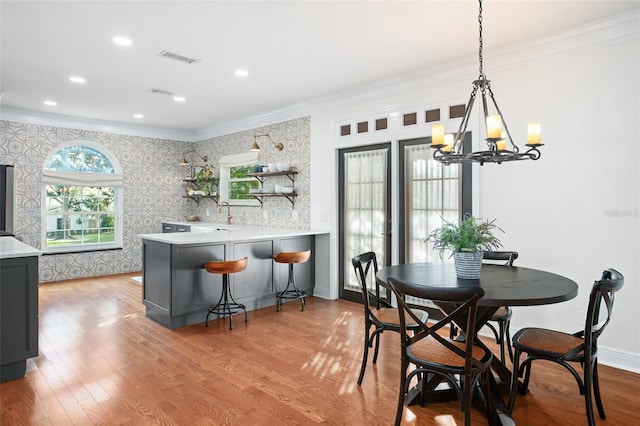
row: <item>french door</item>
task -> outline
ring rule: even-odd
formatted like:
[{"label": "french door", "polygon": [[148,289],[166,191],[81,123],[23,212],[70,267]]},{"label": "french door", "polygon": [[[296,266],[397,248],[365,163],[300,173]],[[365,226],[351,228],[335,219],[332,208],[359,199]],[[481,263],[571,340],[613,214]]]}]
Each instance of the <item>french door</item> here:
[{"label": "french door", "polygon": [[[389,187],[391,174],[390,159],[390,143],[339,150],[339,183],[340,187],[339,210],[339,256],[340,262],[339,271],[341,279],[340,298],[359,302],[362,301],[361,291],[351,263],[352,256],[371,251],[375,252],[379,267],[390,265],[391,223],[390,210],[390,200],[391,192]],[[368,284],[371,288],[375,277],[370,273],[371,280]],[[391,296],[386,294],[386,299]]]},{"label": "french door", "polygon": [[[427,239],[431,232],[442,225],[442,220],[456,222],[462,218],[465,212],[471,212],[472,194],[471,175],[471,165],[444,165],[434,160],[430,137],[399,141],[399,190],[400,220],[399,259],[400,263],[411,263],[441,261],[446,261],[448,254],[442,259],[438,252],[434,252],[432,242]],[[407,301],[427,308],[432,318],[438,319],[443,316],[436,305],[427,300],[408,297]],[[463,143],[463,151],[470,150],[471,134],[466,134]]]},{"label": "french door", "polygon": [[[399,226],[400,231],[399,258],[400,263],[413,263],[439,260],[439,253],[433,251],[433,244],[426,239],[431,232],[442,225],[442,219],[451,222],[458,222],[466,212],[471,212],[472,205],[471,164],[455,165],[444,165],[433,159],[433,151],[430,137],[399,141],[399,189],[398,193],[400,217]],[[463,141],[463,152],[470,150],[471,136],[468,132]]]}]

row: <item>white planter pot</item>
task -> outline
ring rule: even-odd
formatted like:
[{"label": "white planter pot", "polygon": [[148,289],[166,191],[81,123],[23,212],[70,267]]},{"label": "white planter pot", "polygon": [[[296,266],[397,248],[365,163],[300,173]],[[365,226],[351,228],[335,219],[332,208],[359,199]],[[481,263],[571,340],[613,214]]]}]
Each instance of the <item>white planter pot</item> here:
[{"label": "white planter pot", "polygon": [[456,274],[458,278],[469,279],[477,279],[480,277],[480,273],[483,256],[483,251],[477,251],[473,252],[453,252]]}]

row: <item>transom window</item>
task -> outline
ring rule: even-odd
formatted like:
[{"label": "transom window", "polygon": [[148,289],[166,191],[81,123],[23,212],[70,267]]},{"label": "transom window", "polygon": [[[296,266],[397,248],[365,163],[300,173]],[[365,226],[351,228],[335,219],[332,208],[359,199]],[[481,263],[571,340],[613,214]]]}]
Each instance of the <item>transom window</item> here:
[{"label": "transom window", "polygon": [[46,253],[77,251],[86,251],[103,249],[118,248],[122,247],[122,177],[119,164],[113,155],[104,148],[95,143],[83,141],[76,141],[66,143],[57,148],[48,158],[43,168],[44,200],[42,249]]}]

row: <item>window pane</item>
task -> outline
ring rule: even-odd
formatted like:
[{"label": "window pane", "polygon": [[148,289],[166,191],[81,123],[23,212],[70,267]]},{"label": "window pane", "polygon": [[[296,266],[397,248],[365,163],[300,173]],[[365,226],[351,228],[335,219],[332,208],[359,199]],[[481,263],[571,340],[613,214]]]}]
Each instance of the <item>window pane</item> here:
[{"label": "window pane", "polygon": [[59,150],[50,158],[44,168],[50,170],[64,171],[91,172],[114,173],[114,168],[110,161],[101,152],[86,146],[77,145],[65,147]]},{"label": "window pane", "polygon": [[230,177],[229,182],[229,200],[240,200],[255,199],[249,195],[252,189],[257,189],[261,186],[258,180],[247,175],[254,169],[254,165],[248,165],[244,166],[233,166],[229,168],[229,173]]},{"label": "window pane", "polygon": [[[377,256],[379,265],[385,265],[385,258],[384,235],[386,227],[385,219],[386,209],[385,203],[386,195],[386,175],[387,149],[345,153],[344,157],[345,163],[345,189],[344,198],[345,210],[344,227],[345,271],[353,271],[349,260],[357,254],[373,250]],[[350,290],[359,291],[359,285],[354,273],[346,273],[344,287]]]},{"label": "window pane", "polygon": [[46,189],[47,193],[46,202],[46,247],[65,246],[74,246],[83,244],[110,243],[114,241],[116,221],[115,216],[114,196],[115,192],[114,188],[71,186],[62,186],[48,185]]},{"label": "window pane", "polygon": [[250,199],[254,198],[249,195],[251,189],[259,189],[259,183],[256,179],[252,181],[239,181],[235,182],[230,180],[230,188],[229,199]]},{"label": "window pane", "polygon": [[436,259],[438,254],[433,252],[431,243],[425,240],[430,232],[442,224],[441,217],[456,221],[459,215],[460,204],[459,200],[460,170],[459,166],[445,166],[432,159],[432,152],[428,144],[406,146],[404,150],[405,176],[406,224],[406,262],[432,261]]}]

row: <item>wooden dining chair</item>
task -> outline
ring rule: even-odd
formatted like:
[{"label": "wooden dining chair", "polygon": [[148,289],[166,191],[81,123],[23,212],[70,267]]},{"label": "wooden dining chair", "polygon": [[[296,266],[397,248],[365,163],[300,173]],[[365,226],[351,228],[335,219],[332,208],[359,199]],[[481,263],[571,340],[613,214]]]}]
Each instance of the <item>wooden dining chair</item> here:
[{"label": "wooden dining chair", "polygon": [[[510,328],[510,324],[512,316],[512,309],[508,306],[500,306],[494,314],[490,318],[485,325],[491,330],[500,349],[500,358],[503,364],[505,363],[505,353],[508,353],[510,360],[513,360],[513,351],[511,345]],[[518,252],[512,251],[485,251],[483,254],[483,260],[490,263],[499,262],[506,266],[511,267],[518,256]],[[452,339],[457,333],[457,329],[453,324],[450,329]],[[497,323],[498,329],[491,323],[491,322]]]},{"label": "wooden dining chair", "polygon": [[[455,287],[435,287],[407,282],[391,277],[388,282],[396,296],[400,312],[401,358],[401,378],[395,424],[400,425],[402,418],[406,395],[409,391],[408,387],[414,377],[418,375],[421,404],[424,405],[427,393],[436,394],[435,388],[445,381],[455,391],[464,412],[464,426],[470,425],[472,396],[477,386],[482,385],[484,396],[492,395],[489,388],[491,371],[490,366],[493,359],[492,352],[484,346],[476,344],[476,318],[478,303],[484,292],[481,286]],[[452,306],[451,310],[443,311],[444,318],[434,323],[427,323],[416,316],[406,302],[406,296],[432,300],[436,305],[443,304]],[[465,330],[465,340],[454,340],[447,336],[445,328],[454,321]],[[489,416],[493,413],[491,397],[484,397],[485,409]],[[407,325],[409,320],[418,324],[418,329],[410,336]],[[496,423],[497,419],[490,419],[490,424]],[[409,372],[410,364],[416,367]]]},{"label": "wooden dining chair", "polygon": [[[511,361],[513,360],[513,350],[511,345],[510,328],[510,324],[512,316],[512,309],[508,306],[500,306],[485,325],[494,333],[496,343],[500,346],[500,357],[503,364],[505,363],[505,352],[507,352]],[[491,262],[495,261],[500,262],[504,262],[504,266],[511,267],[518,256],[518,252],[512,251],[485,251],[483,255],[483,260]],[[497,323],[498,328],[497,330],[491,322]]]},{"label": "wooden dining chair", "polygon": [[[364,349],[361,367],[357,383],[361,386],[368,361],[369,348],[373,347],[375,339],[375,348],[373,358],[373,365],[377,362],[380,335],[386,330],[400,332],[399,314],[397,308],[392,307],[390,303],[381,296],[380,286],[375,277],[378,270],[376,254],[372,252],[367,252],[352,258],[352,264],[360,287],[364,309],[364,325],[365,329],[364,340]],[[425,310],[414,309],[414,314],[425,322],[429,316]],[[410,320],[407,325],[408,330],[414,330],[418,327],[416,323]]]},{"label": "wooden dining chair", "polygon": [[[512,378],[509,403],[509,411],[513,410],[519,383],[518,378],[524,376],[524,381],[520,389],[521,394],[526,394],[531,373],[533,360],[545,360],[557,363],[566,368],[573,376],[577,382],[580,394],[584,395],[588,424],[591,426],[595,425],[592,400],[595,399],[600,419],[606,419],[599,388],[597,354],[598,356],[598,339],[610,321],[616,292],[624,286],[624,276],[614,269],[608,269],[603,272],[601,279],[594,282],[589,299],[584,330],[572,334],[541,328],[525,328],[518,331],[513,337],[514,353]],[[582,366],[583,372],[582,377],[570,363],[578,363]],[[520,365],[519,360],[521,353],[528,355]]]}]

